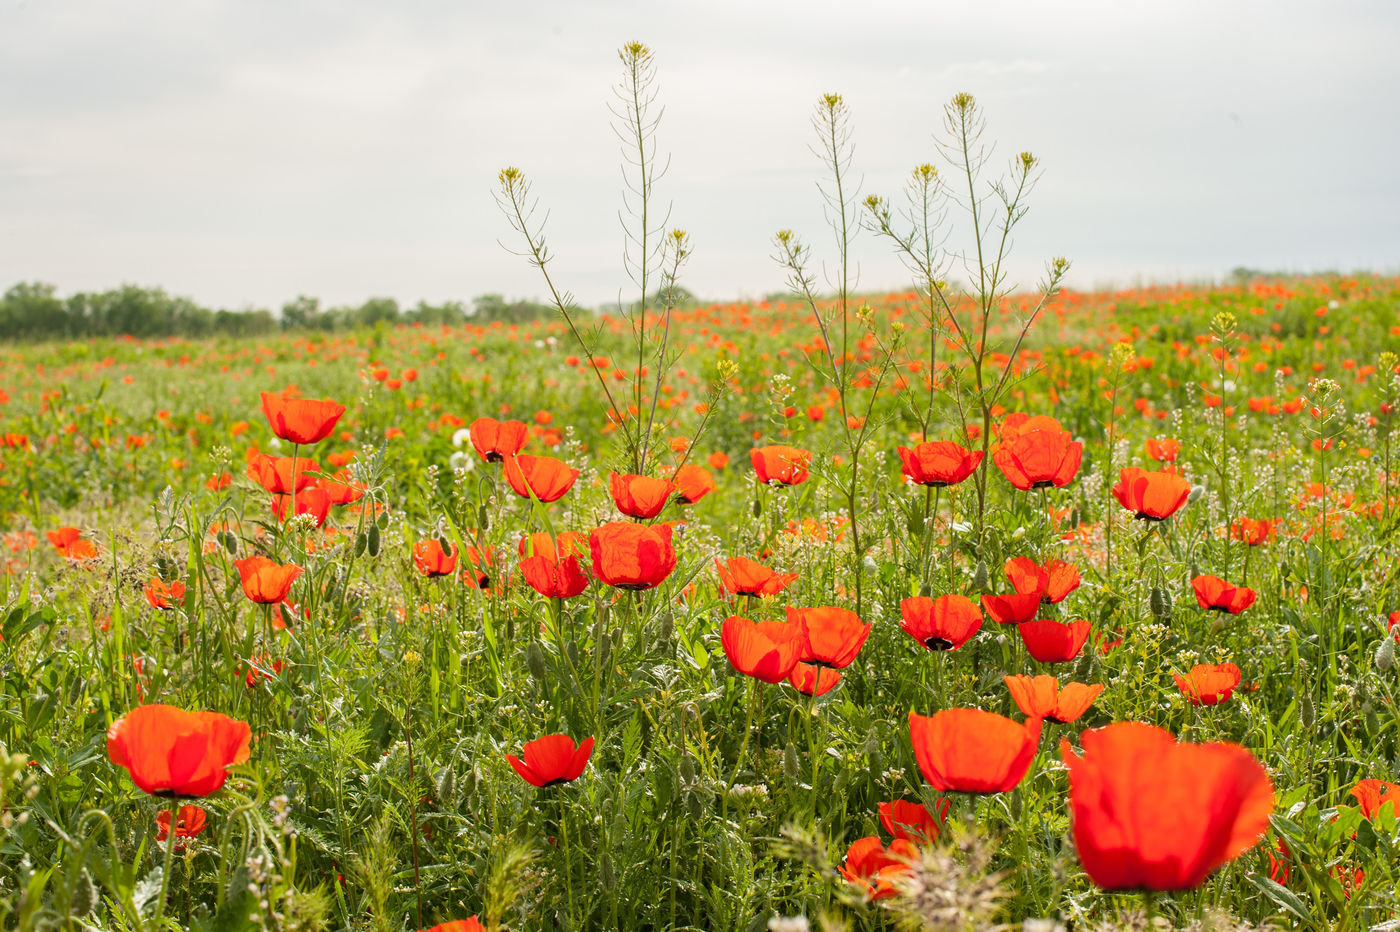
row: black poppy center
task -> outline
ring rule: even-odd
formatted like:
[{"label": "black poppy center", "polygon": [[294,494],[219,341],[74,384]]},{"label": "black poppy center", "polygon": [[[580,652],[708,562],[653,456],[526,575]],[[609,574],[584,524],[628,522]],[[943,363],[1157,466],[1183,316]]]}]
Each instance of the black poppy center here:
[{"label": "black poppy center", "polygon": [[955,645],[952,641],[943,638],[935,637],[929,637],[924,642],[926,647],[931,650],[940,651],[945,651],[953,649]]}]

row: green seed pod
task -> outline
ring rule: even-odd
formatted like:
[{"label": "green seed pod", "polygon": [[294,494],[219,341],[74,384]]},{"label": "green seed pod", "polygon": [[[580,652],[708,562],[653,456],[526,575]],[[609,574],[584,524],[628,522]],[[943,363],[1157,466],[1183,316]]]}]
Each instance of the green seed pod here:
[{"label": "green seed pod", "polygon": [[464,794],[469,797],[474,795],[479,785],[479,775],[474,767],[468,770],[463,785]]},{"label": "green seed pod", "polygon": [[1376,650],[1374,658],[1376,668],[1381,672],[1389,672],[1394,665],[1396,644],[1393,638],[1388,632]]},{"label": "green seed pod", "polygon": [[1081,514],[1079,509],[1077,506],[1072,508],[1069,518],[1069,526],[1072,530],[1079,528],[1081,521]]},{"label": "green seed pod", "polygon": [[884,770],[884,762],[879,739],[876,733],[872,732],[867,738],[865,746],[865,751],[872,772],[878,774]]},{"label": "green seed pod", "polygon": [[579,650],[577,640],[570,640],[565,648],[571,665],[576,668],[579,663]]},{"label": "green seed pod", "polygon": [[1304,728],[1310,729],[1314,726],[1316,719],[1316,714],[1314,704],[1311,695],[1305,692],[1300,696],[1299,707],[1299,719]]},{"label": "green seed pod", "polygon": [[674,617],[671,610],[667,609],[661,613],[658,635],[659,640],[664,644],[669,643],[672,639],[674,632]]},{"label": "green seed pod", "polygon": [[609,835],[611,841],[614,845],[621,846],[624,842],[626,838],[628,825],[625,811],[619,807],[615,813]]},{"label": "green seed pod", "polygon": [[791,783],[795,784],[800,781],[800,760],[795,746],[789,741],[785,747],[783,759],[784,772]]},{"label": "green seed pod", "polygon": [[226,551],[230,554],[236,554],[238,547],[238,538],[230,531],[224,531],[221,536],[222,543]]},{"label": "green seed pod", "polygon": [[538,641],[530,641],[527,651],[527,667],[532,677],[542,682],[547,678],[547,665],[543,650]]},{"label": "green seed pod", "polygon": [[1164,620],[1170,617],[1173,605],[1172,597],[1166,588],[1158,586],[1153,586],[1150,591],[1149,606],[1152,615],[1160,620]]},{"label": "green seed pod", "polygon": [[444,554],[449,554],[453,553],[453,546],[451,541],[444,535],[440,535],[438,538],[438,542],[441,549]]},{"label": "green seed pod", "polygon": [[753,517],[757,518],[762,515],[762,498],[756,497],[753,502],[752,511]]},{"label": "green seed pod", "polygon": [[985,590],[989,588],[989,578],[987,565],[984,560],[979,560],[976,566],[973,579],[973,588],[977,590]]},{"label": "green seed pod", "polygon": [[367,545],[367,536],[363,531],[356,534],[354,549],[354,556],[358,558],[364,555]]},{"label": "green seed pod", "polygon": [[598,641],[597,646],[597,650],[598,664],[600,669],[606,669],[609,664],[612,645],[612,638],[605,632]]},{"label": "green seed pod", "polygon": [[380,550],[380,530],[378,524],[373,524],[369,529],[367,535],[367,553],[372,558],[377,557]]},{"label": "green seed pod", "polygon": [[1378,715],[1374,708],[1368,706],[1365,716],[1366,727],[1368,734],[1374,735],[1379,733],[1380,725]]},{"label": "green seed pod", "polygon": [[690,819],[694,822],[698,822],[701,818],[703,814],[703,801],[699,794],[693,792],[686,795],[686,800],[687,812]]},{"label": "green seed pod", "polygon": [[483,504],[478,507],[477,514],[477,526],[481,531],[485,531],[489,530],[489,518],[486,506]]},{"label": "green seed pod", "polygon": [[687,785],[694,784],[696,779],[696,772],[694,760],[688,755],[683,756],[678,767],[678,771],[681,782]]}]

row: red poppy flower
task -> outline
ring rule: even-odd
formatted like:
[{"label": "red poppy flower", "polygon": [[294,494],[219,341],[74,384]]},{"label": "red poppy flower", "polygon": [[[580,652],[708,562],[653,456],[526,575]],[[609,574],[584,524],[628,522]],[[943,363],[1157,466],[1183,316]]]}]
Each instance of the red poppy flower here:
[{"label": "red poppy flower", "polygon": [[1042,601],[1042,593],[1039,589],[1026,593],[1015,593],[1003,595],[983,595],[980,600],[983,609],[992,620],[1000,624],[1007,624],[1027,622],[1033,619],[1038,612]]},{"label": "red poppy flower", "polygon": [[806,481],[809,477],[811,454],[808,450],[781,445],[772,445],[751,449],[751,461],[759,482],[766,484],[795,485]]},{"label": "red poppy flower", "polygon": [[741,557],[728,558],[723,565],[716,557],[715,564],[723,589],[737,596],[764,597],[779,594],[793,581],[797,579],[799,574],[795,573],[779,574],[757,562]]},{"label": "red poppy flower", "polygon": [[527,583],[541,595],[550,598],[573,598],[587,589],[588,579],[582,569],[578,555],[568,554],[557,560],[541,553],[520,561],[519,568]]},{"label": "red poppy flower", "polygon": [[484,550],[472,545],[468,545],[465,550],[466,565],[461,575],[462,581],[480,590],[488,590],[490,586],[490,570],[494,569],[493,565],[494,561],[490,549]]},{"label": "red poppy flower", "polygon": [[278,603],[285,599],[293,582],[302,574],[303,568],[296,564],[280,565],[260,554],[233,562],[239,572],[244,593],[251,601],[262,604]]},{"label": "red poppy flower", "polygon": [[912,483],[933,487],[943,487],[959,484],[970,476],[978,467],[984,456],[983,450],[971,451],[954,442],[947,441],[921,443],[912,448],[896,447],[901,460],[903,475]]},{"label": "red poppy flower", "polygon": [[1055,418],[1044,416],[1030,417],[1020,412],[1007,416],[1001,426],[1000,440],[993,454],[993,462],[1008,480],[1019,490],[1050,487],[1063,487],[1073,480],[1082,460],[1083,444],[1073,440],[1070,432],[1063,430]]},{"label": "red poppy flower", "polygon": [[413,561],[419,572],[430,578],[450,575],[456,571],[458,553],[455,545],[451,545],[451,553],[445,552],[439,540],[435,538],[420,541],[414,544],[412,551]]},{"label": "red poppy flower", "polygon": [[507,760],[520,776],[529,783],[537,787],[545,787],[571,781],[580,776],[587,764],[594,746],[594,737],[587,738],[576,746],[573,738],[564,734],[553,734],[532,741],[524,745],[521,759],[507,753]]},{"label": "red poppy flower", "polygon": [[500,422],[488,417],[481,417],[472,422],[468,429],[471,442],[480,457],[487,462],[500,462],[515,456],[524,446],[528,438],[529,427],[522,422],[513,420]]},{"label": "red poppy flower", "polygon": [[982,625],[983,618],[975,603],[963,595],[949,594],[933,599],[921,596],[904,599],[901,603],[902,629],[929,650],[942,651],[958,649],[975,635]]},{"label": "red poppy flower", "polygon": [[303,457],[275,457],[260,453],[254,455],[249,461],[247,471],[248,477],[259,483],[269,492],[276,494],[286,494],[292,492],[294,483],[296,492],[304,490],[316,481],[320,468],[316,461]]},{"label": "red poppy flower", "polygon": [[1231,534],[1232,538],[1240,541],[1251,547],[1260,545],[1276,537],[1277,521],[1268,519],[1258,520],[1247,518],[1239,518],[1232,523]]},{"label": "red poppy flower", "polygon": [[1051,559],[1042,567],[1029,558],[1024,556],[1011,559],[1005,564],[1004,572],[1017,594],[1022,595],[1038,594],[1041,602],[1051,604],[1060,602],[1081,585],[1081,578],[1076,565],[1057,559]]},{"label": "red poppy flower", "polygon": [[1255,591],[1247,587],[1237,587],[1216,576],[1204,574],[1192,579],[1191,584],[1199,605],[1202,609],[1237,614],[1247,609],[1255,602],[1257,595]]},{"label": "red poppy flower", "polygon": [[1040,734],[1040,719],[1028,719],[1023,725],[993,713],[975,709],[948,709],[925,718],[911,711],[909,717],[911,738],[918,766],[926,781],[934,790],[979,793],[1005,792],[1019,784],[1028,771],[1035,754]]},{"label": "red poppy flower", "polygon": [[[207,827],[207,814],[203,808],[193,804],[187,804],[178,807],[175,831],[176,838],[189,838],[199,836]],[[157,841],[164,842],[170,837],[170,813],[167,808],[159,813],[156,820],[158,827]]]},{"label": "red poppy flower", "polygon": [[886,831],[898,838],[917,844],[926,844],[938,838],[950,807],[950,799],[941,797],[935,801],[935,812],[931,813],[923,804],[902,800],[880,803],[878,809],[880,820]]},{"label": "red poppy flower", "polygon": [[912,873],[912,864],[919,856],[918,850],[911,842],[896,838],[887,849],[877,835],[856,840],[849,848],[844,863],[839,869],[842,875],[848,882],[864,891],[867,898],[873,901],[893,896],[898,892],[895,885],[896,879]]},{"label": "red poppy flower", "polygon": [[1121,469],[1119,483],[1113,487],[1113,493],[1123,507],[1134,513],[1134,518],[1161,521],[1172,515],[1185,504],[1190,493],[1190,484],[1181,475],[1164,472],[1150,472],[1134,467]]},{"label": "red poppy flower", "polygon": [[819,697],[834,689],[843,677],[838,670],[813,664],[798,662],[787,680],[802,695]]},{"label": "red poppy flower", "polygon": [[663,510],[674,488],[668,480],[633,474],[620,474],[613,472],[610,477],[610,492],[615,504],[623,514],[634,518],[651,519]]},{"label": "red poppy flower", "polygon": [[1069,771],[1069,797],[1074,837],[1082,865],[1091,880],[1102,889],[1184,890],[1199,886],[1213,870],[1253,847],[1267,828],[1275,793],[1264,767],[1243,747],[1231,743],[1179,744],[1169,732],[1143,723],[1125,721],[1082,733],[1083,757],[1073,754],[1068,740],[1061,742],[1061,755]]},{"label": "red poppy flower", "polygon": [[521,455],[506,457],[503,470],[505,478],[517,495],[528,499],[532,492],[541,502],[548,503],[556,501],[569,491],[581,472],[554,457]]},{"label": "red poppy flower", "polygon": [[332,505],[340,505],[351,504],[360,500],[365,492],[364,486],[354,481],[348,470],[343,469],[335,473],[333,478],[322,477],[318,484],[325,492]]},{"label": "red poppy flower", "polygon": [[634,591],[653,588],[665,580],[676,566],[677,559],[672,543],[672,529],[669,524],[641,525],[628,522],[611,522],[591,531],[589,537],[593,575],[608,585]]},{"label": "red poppy flower", "polygon": [[465,920],[454,920],[431,927],[422,932],[486,932],[475,914]]},{"label": "red poppy flower", "polygon": [[776,684],[788,678],[800,660],[805,641],[800,626],[786,622],[770,621],[755,622],[738,616],[730,616],[723,624],[721,630],[721,643],[727,657],[737,671],[767,683]]},{"label": "red poppy flower", "polygon": [[1023,713],[1032,718],[1043,718],[1062,723],[1068,723],[1077,720],[1093,703],[1104,688],[1103,684],[1088,685],[1072,681],[1061,688],[1056,677],[1050,675],[1030,676],[1019,675],[1002,677],[1015,703]]},{"label": "red poppy flower", "polygon": [[853,662],[872,630],[873,623],[862,623],[856,613],[847,609],[832,607],[798,608],[787,607],[786,612],[787,622],[799,625],[805,639],[801,662],[836,669],[844,668]]},{"label": "red poppy flower", "polygon": [[1194,666],[1186,677],[1174,674],[1174,679],[1179,690],[1195,705],[1215,705],[1229,700],[1235,688],[1239,687],[1241,680],[1241,672],[1238,666],[1232,663],[1215,665],[1199,664]]},{"label": "red poppy flower", "polygon": [[676,470],[671,480],[676,490],[677,501],[681,504],[686,505],[697,503],[705,496],[716,489],[715,481],[708,471],[698,465],[688,464]]},{"label": "red poppy flower", "polygon": [[284,440],[297,444],[314,444],[330,435],[345,410],[344,406],[328,399],[320,400],[286,398],[277,393],[263,392],[261,396],[262,408],[275,435]]},{"label": "red poppy flower", "polygon": [[1149,457],[1158,462],[1174,462],[1179,454],[1179,442],[1174,439],[1166,439],[1159,441],[1150,437],[1146,442],[1146,451]]},{"label": "red poppy flower", "polygon": [[279,522],[287,520],[295,497],[295,515],[311,515],[316,527],[323,527],[328,517],[331,505],[330,497],[324,488],[317,486],[311,486],[295,495],[273,494],[271,505],[273,514]]},{"label": "red poppy flower", "polygon": [[178,580],[168,583],[154,576],[147,584],[144,591],[145,598],[152,607],[161,610],[168,610],[174,607],[173,603],[178,602],[184,598],[186,590],[185,584]]},{"label": "red poppy flower", "polygon": [[210,795],[222,787],[227,777],[227,768],[246,761],[250,752],[251,731],[247,723],[213,712],[190,713],[168,705],[153,704],[137,707],[113,724],[107,733],[107,751],[112,762],[127,769],[136,785],[144,792],[163,797],[197,797]]},{"label": "red poppy flower", "polygon": [[1054,620],[1044,619],[1020,624],[1017,629],[1031,656],[1040,663],[1068,662],[1076,657],[1088,638],[1091,628],[1089,620],[1080,620],[1062,623]]},{"label": "red poppy flower", "polygon": [[533,556],[542,556],[552,560],[558,559],[559,554],[581,556],[587,552],[587,543],[581,534],[570,531],[558,533],[557,538],[547,533],[539,532],[528,534],[521,538],[518,548],[521,559]]},{"label": "red poppy flower", "polygon": [[55,531],[47,531],[46,535],[55,548],[58,554],[74,562],[96,558],[96,547],[89,541],[81,538],[81,530],[73,527],[62,527]]},{"label": "red poppy flower", "polygon": [[1382,807],[1388,803],[1395,805],[1396,811],[1400,813],[1400,785],[1372,778],[1359,781],[1349,792],[1357,801],[1363,816],[1371,821],[1379,814]]}]

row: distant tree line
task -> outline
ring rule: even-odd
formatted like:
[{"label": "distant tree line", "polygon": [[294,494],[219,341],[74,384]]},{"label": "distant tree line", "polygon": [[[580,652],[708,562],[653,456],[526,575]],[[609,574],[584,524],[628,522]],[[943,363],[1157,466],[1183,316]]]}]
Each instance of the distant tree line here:
[{"label": "distant tree line", "polygon": [[245,336],[265,335],[285,330],[338,331],[379,324],[416,323],[433,326],[465,323],[522,322],[553,315],[554,307],[529,300],[509,301],[497,293],[475,297],[469,306],[455,300],[436,305],[423,302],[404,310],[393,298],[372,298],[357,307],[322,307],[318,298],[302,296],[287,302],[277,314],[265,309],[231,310],[206,308],[185,297],[171,296],[162,289],[128,285],[98,293],[80,292],[62,299],[53,285],[42,283],[18,283],[0,297],[0,340],[17,341],[64,340],[127,335],[144,338],[176,336],[180,337]]}]

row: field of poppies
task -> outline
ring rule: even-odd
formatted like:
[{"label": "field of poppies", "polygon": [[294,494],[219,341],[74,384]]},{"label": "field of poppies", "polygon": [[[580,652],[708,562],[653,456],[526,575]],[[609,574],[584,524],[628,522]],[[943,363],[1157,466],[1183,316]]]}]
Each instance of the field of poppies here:
[{"label": "field of poppies", "polygon": [[[642,300],[622,314],[587,316],[558,292],[560,316],[528,325],[401,326],[241,341],[103,340],[0,348],[0,505],[5,541],[0,626],[0,926],[19,929],[894,929],[1397,928],[1399,500],[1392,436],[1400,390],[1400,279],[1369,275],[1280,278],[1090,294],[1061,289],[1058,260],[1037,293],[1007,293],[1003,276],[951,284],[881,197],[865,197],[851,217],[910,260],[917,287],[887,296],[816,292],[809,249],[786,230],[774,239],[792,299],[672,307],[666,297],[690,248],[683,232],[642,233],[630,260]],[[504,169],[499,196],[526,255],[555,287],[523,172]],[[839,97],[819,104],[842,206]],[[1013,218],[1035,159],[1021,155],[996,201]],[[912,173],[911,202],[937,194],[939,174],[922,165]],[[960,94],[949,118],[973,120],[973,101]],[[841,271],[851,230],[835,227]]]}]

